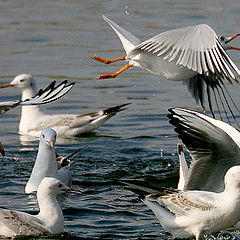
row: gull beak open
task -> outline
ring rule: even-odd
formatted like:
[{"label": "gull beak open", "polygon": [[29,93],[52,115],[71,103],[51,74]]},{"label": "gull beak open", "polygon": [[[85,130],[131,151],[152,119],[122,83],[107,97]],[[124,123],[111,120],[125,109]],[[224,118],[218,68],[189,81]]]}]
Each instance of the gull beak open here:
[{"label": "gull beak open", "polygon": [[[240,32],[239,34],[236,34],[228,38],[228,39],[225,43],[227,44],[231,41],[239,36],[240,36]],[[235,47],[231,46],[228,47],[231,49],[236,50],[240,50],[240,48]]]},{"label": "gull beak open", "polygon": [[79,195],[83,194],[82,193],[80,190],[73,188],[68,188],[70,189],[65,189],[66,194],[67,193],[71,193]]},{"label": "gull beak open", "polygon": [[1,86],[0,87],[1,88],[14,87],[16,85],[9,83],[5,84],[4,84]]},{"label": "gull beak open", "polygon": [[1,143],[0,144],[0,152],[4,158],[5,155],[5,152],[3,147]]},{"label": "gull beak open", "polygon": [[48,142],[48,143],[51,148],[54,148],[55,142],[51,140]]}]

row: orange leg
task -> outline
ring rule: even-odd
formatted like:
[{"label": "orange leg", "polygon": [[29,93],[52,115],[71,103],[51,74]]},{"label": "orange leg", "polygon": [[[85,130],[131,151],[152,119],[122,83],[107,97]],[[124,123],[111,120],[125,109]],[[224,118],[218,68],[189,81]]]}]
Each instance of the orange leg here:
[{"label": "orange leg", "polygon": [[127,64],[120,69],[120,70],[115,73],[102,75],[98,77],[98,79],[102,79],[115,78],[116,77],[121,73],[127,69],[134,66],[135,65],[129,64]]},{"label": "orange leg", "polygon": [[125,56],[120,57],[115,59],[109,60],[111,59],[106,59],[99,57],[95,56],[91,58],[93,59],[100,62],[107,64],[108,64],[119,61],[124,60],[125,60]]}]

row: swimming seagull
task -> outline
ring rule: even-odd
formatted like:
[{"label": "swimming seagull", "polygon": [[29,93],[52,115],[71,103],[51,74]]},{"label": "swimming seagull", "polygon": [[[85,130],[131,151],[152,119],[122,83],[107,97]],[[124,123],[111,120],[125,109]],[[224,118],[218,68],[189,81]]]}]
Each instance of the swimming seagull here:
[{"label": "swimming seagull", "polygon": [[240,205],[239,201],[240,195],[240,166],[234,166],[229,169],[225,175],[224,181],[225,185],[223,192],[218,193],[207,191],[183,191],[168,193],[154,193],[146,196],[143,200],[146,205],[151,209],[158,219],[163,228],[170,233],[176,238],[189,238],[194,236],[196,240],[200,240],[203,235],[220,231],[230,227],[240,220]]},{"label": "swimming seagull", "polygon": [[56,132],[52,129],[48,128],[43,130],[40,137],[39,146],[37,157],[30,177],[26,185],[25,190],[26,193],[31,193],[36,192],[40,183],[43,178],[48,176],[56,178],[62,182],[66,185],[70,187],[72,184],[72,177],[70,171],[70,160],[73,156],[84,148],[84,147],[78,149],[66,157],[59,156],[55,150],[56,136],[57,138]]},{"label": "swimming seagull", "polygon": [[58,167],[56,159],[55,147],[56,137],[56,133],[53,129],[47,128],[42,131],[41,134],[39,143],[39,147],[37,157],[30,177],[25,187],[25,192],[28,193],[36,192],[38,189],[40,183],[44,177],[52,177],[57,178],[58,174]]},{"label": "swimming seagull", "polygon": [[80,191],[76,189],[67,187],[65,184],[55,178],[49,177],[45,177],[41,182],[38,189],[37,194],[37,199],[40,211],[37,215],[33,215],[23,212],[5,209],[0,209],[0,236],[11,237],[27,235],[36,235],[55,234],[60,233],[64,231],[64,217],[62,211],[58,202],[57,201],[56,196],[63,193],[71,193],[80,194]]},{"label": "swimming seagull", "polygon": [[[233,80],[237,82],[236,77],[240,75],[240,71],[229,56],[226,51],[231,49],[240,50],[240,48],[230,46],[228,43],[240,35],[239,33],[231,37],[217,36],[215,32],[210,26],[203,24],[176,29],[164,32],[153,37],[145,41],[142,41],[103,15],[104,20],[112,27],[119,37],[126,52],[126,55],[112,60],[100,58],[96,56],[92,57],[94,60],[108,64],[118,61],[125,60],[129,62],[117,72],[100,76],[99,79],[114,78],[127,69],[134,66],[140,67],[169,80],[184,81],[197,103],[200,103],[204,109],[205,87],[206,84],[207,99],[210,111],[215,119],[215,116],[212,101],[216,101],[216,106],[222,120],[219,102],[220,102],[223,110],[227,116],[227,108],[235,120],[229,101],[239,111],[239,110],[225,87],[223,80],[226,78],[231,84]],[[212,91],[214,98],[211,98]]]},{"label": "swimming seagull", "polygon": [[[130,103],[127,103],[96,112],[82,115],[72,114],[63,114],[47,115],[40,111],[39,106],[22,106],[21,118],[19,125],[19,133],[23,135],[30,135],[35,137],[39,137],[42,129],[46,128],[50,128],[54,129],[57,133],[59,137],[64,137],[75,136],[84,133],[91,132],[101,126],[109,119],[117,113],[126,109],[122,108]],[[28,74],[21,74],[16,76],[11,83],[2,85],[0,88],[10,87],[14,87],[19,88],[22,92],[22,101],[30,98],[34,96],[35,88],[36,90],[35,82],[32,76]]]},{"label": "swimming seagull", "polygon": [[47,86],[44,90],[40,89],[36,95],[28,99],[24,100],[12,101],[4,102],[0,102],[0,114],[2,114],[13,108],[20,105],[24,106],[31,105],[37,105],[49,103],[58,99],[65,95],[74,85],[76,83],[74,82],[68,84],[67,80],[65,80],[55,87],[55,81],[54,81]]},{"label": "swimming seagull", "polygon": [[[233,166],[240,165],[240,133],[237,129],[222,121],[214,119],[206,115],[193,110],[178,107],[169,109],[170,113],[168,116],[172,125],[175,126],[175,132],[177,132],[179,137],[187,148],[192,158],[189,170],[187,166],[181,167],[183,171],[182,183],[180,184],[179,189],[188,190],[203,190],[217,192],[221,192],[224,188],[224,177],[227,171]],[[180,160],[184,162],[183,150],[179,148]]]}]

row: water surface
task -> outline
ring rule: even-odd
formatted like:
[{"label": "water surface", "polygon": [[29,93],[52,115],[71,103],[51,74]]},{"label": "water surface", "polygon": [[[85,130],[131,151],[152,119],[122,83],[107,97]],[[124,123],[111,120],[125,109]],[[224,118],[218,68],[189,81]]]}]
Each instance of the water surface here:
[{"label": "water surface", "polygon": [[[176,150],[177,138],[172,126],[168,123],[167,108],[181,106],[199,109],[183,84],[179,82],[168,81],[140,69],[130,69],[114,80],[98,81],[95,77],[101,74],[114,72],[121,67],[122,63],[106,65],[93,61],[90,57],[96,55],[112,58],[124,55],[122,47],[117,36],[102,18],[104,14],[143,40],[166,30],[206,22],[220,34],[232,35],[239,32],[240,10],[239,1],[200,1],[142,0],[136,1],[122,0],[78,1],[74,0],[44,1],[0,1],[0,84],[7,83],[15,76],[21,73],[29,73],[34,76],[39,87],[43,87],[53,80],[61,81],[66,78],[77,83],[68,95],[54,103],[43,106],[43,110],[48,113],[88,113],[116,105],[130,102],[128,109],[115,116],[92,135],[61,141],[56,146],[58,153],[65,156],[80,146],[87,146],[72,162],[71,168],[75,187],[83,189],[84,194],[80,196],[67,196],[61,201],[65,218],[65,231],[78,237],[89,239],[171,239],[168,233],[164,231],[152,213],[139,199],[137,195],[117,182],[118,179],[134,179],[147,183],[175,187],[177,183],[178,169]],[[20,107],[0,116],[0,137],[7,153],[7,158],[1,159],[0,206],[37,214],[38,208],[35,199],[24,194],[24,187],[30,174],[37,153],[38,141],[22,142],[18,133]],[[20,98],[20,94],[15,88],[1,90],[0,101]],[[239,88],[228,84],[227,87],[238,104],[239,100]],[[238,53],[230,53],[236,63],[240,65]],[[73,235],[66,235],[62,238],[74,239]],[[235,45],[240,47],[240,41],[236,40]]]}]

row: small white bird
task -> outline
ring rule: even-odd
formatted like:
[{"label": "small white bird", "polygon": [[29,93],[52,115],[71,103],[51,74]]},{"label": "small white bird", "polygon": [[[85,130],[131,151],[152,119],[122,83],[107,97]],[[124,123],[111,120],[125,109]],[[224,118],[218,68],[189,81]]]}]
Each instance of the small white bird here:
[{"label": "small white bird", "polygon": [[[75,136],[80,134],[94,131],[96,129],[102,125],[109,119],[117,113],[125,109],[124,106],[129,104],[123,104],[118,106],[117,106],[96,112],[82,115],[70,114],[65,114],[47,115],[40,111],[39,106],[22,106],[21,118],[19,125],[19,133],[23,135],[30,135],[35,137],[39,137],[42,129],[46,128],[50,128],[54,129],[57,133],[59,137],[64,137]],[[22,92],[22,101],[33,97],[36,89],[35,82],[32,76],[28,74],[22,74],[15,77],[11,83],[2,85],[0,88],[10,87],[14,87],[19,88]]]},{"label": "small white bird", "polygon": [[219,193],[204,191],[182,191],[169,194],[157,193],[151,194],[145,197],[144,202],[153,212],[156,216],[164,229],[172,234],[176,238],[189,238],[195,236],[196,240],[199,240],[204,234],[208,234],[220,231],[232,226],[240,220],[240,166],[234,166],[229,169],[226,174],[224,180],[225,184],[224,191]]},{"label": "small white bird", "polygon": [[56,137],[56,132],[52,129],[48,128],[43,130],[40,137],[39,146],[37,157],[30,177],[27,183],[25,188],[25,192],[28,193],[36,192],[38,189],[40,183],[44,177],[52,177],[57,178],[58,176],[58,167],[56,159],[56,155],[54,145],[55,147]]},{"label": "small white bird", "polygon": [[54,81],[47,86],[44,90],[40,89],[36,95],[28,99],[24,100],[13,101],[5,102],[0,102],[0,114],[2,114],[13,108],[20,105],[24,106],[31,105],[37,105],[49,103],[58,99],[65,95],[74,85],[76,83],[74,82],[67,84],[67,80],[64,80],[63,82],[56,86],[55,85],[56,82]]},{"label": "small white bird", "polygon": [[[183,172],[182,183],[180,189],[187,190],[201,190],[217,192],[221,192],[224,188],[224,177],[228,169],[233,166],[240,165],[240,133],[237,129],[222,121],[214,119],[206,115],[193,110],[178,107],[176,108],[169,109],[170,113],[168,116],[172,125],[175,126],[175,132],[177,132],[179,137],[187,148],[192,158],[189,171],[186,166],[182,168]],[[183,162],[186,160],[182,157],[179,157]]]},{"label": "small white bird", "polygon": [[[217,36],[215,32],[210,26],[203,24],[176,29],[164,32],[153,37],[145,41],[142,41],[103,15],[104,20],[112,27],[119,37],[126,52],[126,55],[112,60],[100,58],[96,56],[91,58],[97,61],[107,64],[122,60],[130,61],[125,66],[115,73],[100,76],[99,79],[114,78],[127,69],[134,66],[142,68],[162,77],[170,80],[183,81],[187,84],[189,90],[195,99],[197,103],[201,103],[204,108],[204,94],[207,90],[207,100],[212,114],[215,118],[212,101],[216,101],[216,107],[219,108],[218,100],[223,106],[223,110],[228,109],[233,116],[229,103],[231,101],[234,107],[237,109],[233,100],[224,85],[224,77],[231,83],[233,80],[237,81],[234,72],[239,77],[240,71],[229,56],[226,51],[230,49],[240,50],[239,48],[233,47],[227,44],[240,34],[233,35],[233,37]],[[211,89],[215,97],[211,100]],[[207,88],[205,91],[205,83]]]},{"label": "small white bird", "polygon": [[80,194],[79,190],[67,187],[65,184],[55,178],[49,177],[45,177],[41,182],[38,189],[37,194],[37,199],[40,211],[37,215],[33,215],[26,213],[12,210],[4,209],[0,209],[0,235],[6,237],[11,237],[27,235],[36,235],[55,234],[60,233],[64,231],[64,217],[62,211],[58,202],[57,201],[56,196],[63,193],[71,193]]}]

